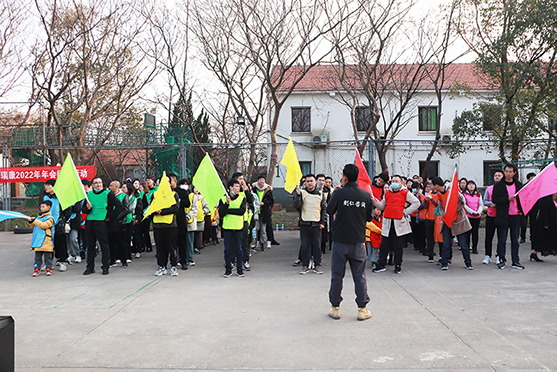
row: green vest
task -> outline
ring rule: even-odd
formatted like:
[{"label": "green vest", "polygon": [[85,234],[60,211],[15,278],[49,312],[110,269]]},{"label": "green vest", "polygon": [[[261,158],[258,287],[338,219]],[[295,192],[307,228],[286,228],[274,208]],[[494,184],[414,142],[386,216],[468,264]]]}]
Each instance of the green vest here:
[{"label": "green vest", "polygon": [[93,191],[88,192],[87,195],[89,201],[91,205],[91,210],[87,216],[87,221],[103,221],[107,218],[108,195],[111,191],[106,189],[101,192],[97,194]]},{"label": "green vest", "polygon": [[[242,230],[244,225],[244,215],[238,215],[226,214],[223,218],[222,228],[228,230]],[[245,198],[245,196],[240,193],[239,197],[234,200],[231,200],[229,206],[230,209],[239,209],[241,206]],[[221,199],[223,203],[226,203],[226,197],[224,197]]]},{"label": "green vest", "polygon": [[[258,196],[260,204],[262,201],[263,197],[265,193],[265,191],[261,191],[258,189],[256,189],[256,192]],[[261,206],[258,210],[258,214],[262,213],[261,212]]]},{"label": "green vest", "polygon": [[[246,210],[243,216],[243,220],[244,222],[248,221],[248,211],[249,209],[246,205]],[[247,201],[247,199],[244,191],[240,191],[239,196],[241,196],[237,199],[240,199],[240,197],[246,198]]]},{"label": "green vest", "polygon": [[132,210],[132,206],[136,198],[133,194],[129,199],[129,211],[127,215],[126,216],[126,224],[128,224],[132,222],[135,210]]}]

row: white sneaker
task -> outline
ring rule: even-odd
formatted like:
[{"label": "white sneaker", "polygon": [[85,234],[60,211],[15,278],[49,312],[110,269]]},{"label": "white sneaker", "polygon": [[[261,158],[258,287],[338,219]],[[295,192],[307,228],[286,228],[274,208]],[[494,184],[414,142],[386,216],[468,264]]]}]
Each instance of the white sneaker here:
[{"label": "white sneaker", "polygon": [[75,257],[71,256],[69,256],[68,259],[68,263],[69,265],[73,265],[74,264],[76,260]]},{"label": "white sneaker", "polygon": [[173,276],[178,276],[179,274],[177,269],[174,265],[172,268],[171,266],[170,275]]},{"label": "white sneaker", "polygon": [[81,263],[82,261],[82,260],[81,256],[76,256],[75,261],[77,263]]},{"label": "white sneaker", "polygon": [[126,262],[127,264],[128,262],[128,264],[132,262],[132,260],[131,259],[127,259]]},{"label": "white sneaker", "polygon": [[141,252],[140,254],[139,252],[135,254],[135,258],[141,258]]},{"label": "white sneaker", "polygon": [[492,261],[490,257],[486,255],[482,263],[485,264],[490,264]]},{"label": "white sneaker", "polygon": [[166,274],[166,269],[162,267],[159,267],[157,271],[156,271],[154,275],[157,276],[162,276],[162,275]]},{"label": "white sneaker", "polygon": [[116,264],[120,264],[121,262],[120,258],[119,260],[118,258],[115,262]]},{"label": "white sneaker", "polygon": [[66,263],[62,262],[60,262],[59,271],[62,272],[66,271],[67,269]]},{"label": "white sneaker", "polygon": [[496,265],[499,265],[500,264],[500,260],[498,255],[496,258]]},{"label": "white sneaker", "polygon": [[271,241],[267,241],[266,243],[266,247],[267,249],[271,249]]},{"label": "white sneaker", "polygon": [[194,261],[189,261],[188,264],[188,266],[195,266],[196,265]]}]

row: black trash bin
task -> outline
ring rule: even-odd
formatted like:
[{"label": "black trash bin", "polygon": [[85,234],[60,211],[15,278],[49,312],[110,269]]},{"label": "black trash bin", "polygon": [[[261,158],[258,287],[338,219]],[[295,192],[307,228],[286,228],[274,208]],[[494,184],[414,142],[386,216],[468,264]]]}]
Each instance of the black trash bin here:
[{"label": "black trash bin", "polygon": [[15,340],[14,325],[14,319],[10,316],[0,316],[0,372],[10,372],[15,370],[15,349],[14,344]]}]

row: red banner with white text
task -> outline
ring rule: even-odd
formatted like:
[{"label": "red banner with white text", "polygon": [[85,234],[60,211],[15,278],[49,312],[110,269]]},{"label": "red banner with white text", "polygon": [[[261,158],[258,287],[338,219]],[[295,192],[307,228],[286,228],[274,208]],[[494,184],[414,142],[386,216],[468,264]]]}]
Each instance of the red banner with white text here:
[{"label": "red banner with white text", "polygon": [[[50,179],[57,179],[59,173],[62,167],[60,166],[52,166],[48,167],[6,167],[0,168],[0,183],[9,183],[24,182],[28,183],[35,182],[45,182]],[[90,166],[76,166],[77,172],[81,180],[82,179],[86,179],[91,180],[96,174],[95,164]]]}]

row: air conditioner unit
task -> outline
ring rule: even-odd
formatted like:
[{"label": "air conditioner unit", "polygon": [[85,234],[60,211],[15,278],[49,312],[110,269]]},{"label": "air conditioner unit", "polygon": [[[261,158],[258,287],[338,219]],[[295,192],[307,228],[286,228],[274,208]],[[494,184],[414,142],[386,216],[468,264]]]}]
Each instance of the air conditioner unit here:
[{"label": "air conditioner unit", "polygon": [[328,142],[329,138],[329,132],[327,131],[315,131],[317,132],[312,132],[312,140],[314,143],[315,144],[319,144],[324,145]]},{"label": "air conditioner unit", "polygon": [[442,141],[441,145],[444,146],[451,146],[452,136],[450,135],[442,135],[441,140]]}]

